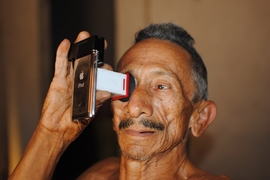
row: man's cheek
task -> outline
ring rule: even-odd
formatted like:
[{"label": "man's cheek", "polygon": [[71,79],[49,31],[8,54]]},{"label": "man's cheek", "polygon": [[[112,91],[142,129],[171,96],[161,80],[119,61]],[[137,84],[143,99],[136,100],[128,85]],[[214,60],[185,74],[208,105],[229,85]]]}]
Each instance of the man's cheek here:
[{"label": "man's cheek", "polygon": [[119,127],[118,127],[121,121],[125,120],[127,117],[125,117],[124,112],[121,108],[115,108],[113,116],[113,120],[114,128],[115,131],[119,131]]},{"label": "man's cheek", "polygon": [[119,118],[119,109],[115,108],[116,107],[112,107],[113,119],[112,117],[113,125],[113,130],[116,131],[118,130]]},{"label": "man's cheek", "polygon": [[114,116],[118,116],[123,112],[124,112],[123,108],[121,108],[121,103],[120,102],[116,102],[119,100],[115,101],[114,100],[111,104],[112,112]]}]

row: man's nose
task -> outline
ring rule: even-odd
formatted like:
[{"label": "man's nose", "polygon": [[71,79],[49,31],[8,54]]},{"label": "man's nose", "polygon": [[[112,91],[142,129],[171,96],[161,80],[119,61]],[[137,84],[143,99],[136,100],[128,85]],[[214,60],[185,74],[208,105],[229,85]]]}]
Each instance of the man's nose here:
[{"label": "man's nose", "polygon": [[151,116],[153,112],[152,105],[152,98],[148,91],[139,87],[136,87],[132,93],[131,96],[124,109],[125,113],[130,115],[131,118],[137,118],[141,115],[143,114],[147,116]]}]

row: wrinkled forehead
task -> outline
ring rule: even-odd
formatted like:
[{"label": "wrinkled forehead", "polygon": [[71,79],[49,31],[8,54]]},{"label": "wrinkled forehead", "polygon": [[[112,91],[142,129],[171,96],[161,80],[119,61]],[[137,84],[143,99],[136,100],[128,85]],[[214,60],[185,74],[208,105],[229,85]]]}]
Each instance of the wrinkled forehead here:
[{"label": "wrinkled forehead", "polygon": [[178,45],[165,40],[155,39],[146,39],[132,46],[122,57],[117,66],[117,70],[121,72],[132,72],[136,73],[137,71],[144,70],[150,70],[150,68],[155,68],[159,67],[168,71],[176,75],[183,85],[186,92],[187,90],[187,94],[193,94],[194,82],[191,69],[191,57],[189,53],[185,49]]},{"label": "wrinkled forehead", "polygon": [[178,71],[179,75],[184,71],[191,71],[191,60],[190,62],[191,57],[189,53],[179,45],[172,43],[168,41],[157,39],[146,39],[134,45],[128,50],[126,52],[122,57],[119,62],[117,68],[118,71],[122,71],[129,65],[141,64],[150,63],[154,63],[157,65],[165,66],[164,65],[171,67],[170,71]]}]

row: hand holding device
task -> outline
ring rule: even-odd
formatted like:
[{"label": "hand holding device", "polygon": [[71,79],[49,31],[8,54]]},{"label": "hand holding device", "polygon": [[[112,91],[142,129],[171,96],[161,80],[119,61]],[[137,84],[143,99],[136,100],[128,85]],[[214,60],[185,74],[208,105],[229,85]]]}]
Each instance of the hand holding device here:
[{"label": "hand holding device", "polygon": [[95,115],[96,109],[96,91],[101,90],[111,92],[113,95],[113,100],[120,99],[127,101],[130,94],[134,87],[135,82],[133,77],[130,73],[124,74],[119,73],[98,68],[103,65],[104,49],[104,37],[92,36],[88,38],[76,43],[71,46],[68,57],[69,61],[72,61],[74,72],[73,104],[72,117],[73,121],[80,121],[89,120]]}]

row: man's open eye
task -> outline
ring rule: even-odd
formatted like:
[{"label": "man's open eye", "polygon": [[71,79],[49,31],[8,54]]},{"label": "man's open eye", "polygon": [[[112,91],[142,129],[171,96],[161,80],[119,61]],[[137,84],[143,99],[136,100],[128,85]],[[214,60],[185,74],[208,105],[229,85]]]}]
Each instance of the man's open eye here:
[{"label": "man's open eye", "polygon": [[160,89],[168,89],[169,87],[165,85],[158,85],[157,88]]}]

